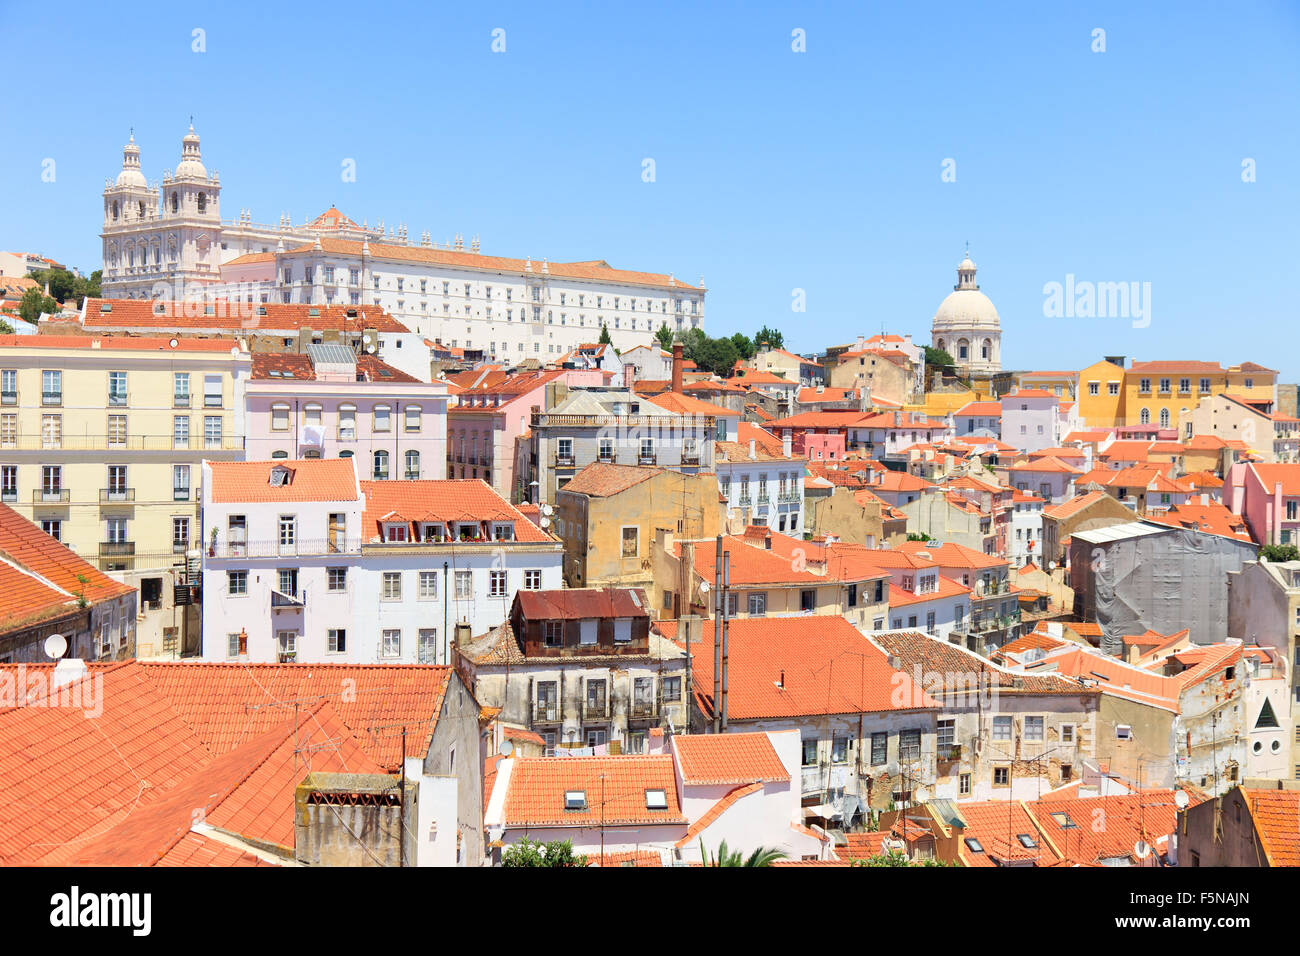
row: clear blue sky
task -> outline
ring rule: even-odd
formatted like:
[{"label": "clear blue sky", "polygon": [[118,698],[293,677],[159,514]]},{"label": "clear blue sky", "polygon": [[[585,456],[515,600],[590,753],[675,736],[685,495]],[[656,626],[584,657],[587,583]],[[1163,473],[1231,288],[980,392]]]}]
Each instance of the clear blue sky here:
[{"label": "clear blue sky", "polygon": [[[1300,255],[1300,7],[1293,3],[1070,4],[813,5],[809,10],[772,4],[414,4],[390,11],[379,4],[118,4],[79,9],[7,2],[3,9],[9,82],[6,148],[0,152],[0,249],[35,251],[90,270],[100,266],[101,188],[120,168],[121,147],[133,125],[148,178],[174,166],[192,113],[208,169],[221,172],[224,216],[249,206],[258,221],[275,223],[283,210],[299,222],[335,203],[353,218],[407,223],[411,236],[481,235],[484,252],[556,260],[602,258],[616,266],[666,272],[708,283],[707,326],[712,334],[776,325],[801,352],[884,329],[927,339],[932,312],[952,286],[966,240],[1004,322],[1004,363],[1013,368],[1081,368],[1102,354],[1262,362],[1300,380],[1300,356],[1293,347]],[[1043,284],[1070,274],[1090,280],[1151,282],[1151,325],[1135,329],[1127,319],[1043,318]],[[794,288],[806,289],[807,312],[790,311]],[[491,52],[492,29],[506,30],[506,53]],[[357,182],[341,182],[343,159],[356,160]],[[191,52],[193,29],[206,30],[206,53]],[[806,30],[806,53],[791,52],[793,29]],[[957,182],[940,181],[944,159],[956,160]],[[1241,163],[1255,159],[1257,182],[1242,183]],[[43,159],[56,160],[56,182],[41,182]],[[656,182],[642,182],[642,159],[656,160]],[[1106,52],[1091,51],[1096,27],[1106,30]]]}]

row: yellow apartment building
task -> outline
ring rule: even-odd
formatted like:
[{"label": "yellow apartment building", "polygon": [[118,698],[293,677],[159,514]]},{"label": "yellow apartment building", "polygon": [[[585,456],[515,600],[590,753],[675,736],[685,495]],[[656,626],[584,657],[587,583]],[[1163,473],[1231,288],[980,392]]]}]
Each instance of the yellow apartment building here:
[{"label": "yellow apartment building", "polygon": [[1121,426],[1125,424],[1125,371],[1123,367],[1113,362],[1102,360],[1078,372],[1078,395],[1077,404],[1079,419],[1086,427],[1099,428]]},{"label": "yellow apartment building", "polygon": [[1217,363],[1194,361],[1133,362],[1124,374],[1124,425],[1157,425],[1163,428],[1177,428],[1180,416],[1193,410],[1202,399],[1213,395],[1227,394],[1248,399],[1276,401],[1276,372],[1254,363],[1245,363],[1225,369]]},{"label": "yellow apartment building", "polygon": [[[201,461],[241,459],[244,454],[244,390],[252,360],[245,344],[233,339],[50,335],[0,336],[0,498],[92,564],[136,584],[147,569],[169,569],[184,562],[187,550],[198,547]],[[172,597],[161,573],[141,587],[141,611],[161,609]]]}]

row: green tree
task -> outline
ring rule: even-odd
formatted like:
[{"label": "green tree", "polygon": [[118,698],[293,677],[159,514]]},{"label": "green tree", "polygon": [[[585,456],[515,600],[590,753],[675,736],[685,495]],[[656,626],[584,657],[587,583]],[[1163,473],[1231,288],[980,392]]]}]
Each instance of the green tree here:
[{"label": "green tree", "polygon": [[765,342],[768,348],[779,349],[783,348],[783,334],[778,330],[770,328],[765,325],[757,332],[753,338],[753,343],[756,349],[762,349]]},{"label": "green tree", "polygon": [[0,334],[10,335],[15,333],[15,329],[9,322],[2,318],[0,318]]},{"label": "green tree", "polygon": [[741,851],[729,849],[725,839],[719,846],[717,853],[711,857],[701,839],[701,856],[705,866],[718,867],[769,867],[777,860],[786,858],[784,851],[760,846],[753,851],[748,858],[744,857]]},{"label": "green tree", "polygon": [[613,343],[607,325],[603,324],[602,325],[601,333],[599,339],[599,344],[609,345]]},{"label": "green tree", "polygon": [[955,864],[942,861],[932,858],[914,862],[909,860],[903,852],[896,850],[890,850],[867,858],[852,861],[852,866],[873,867],[946,867],[955,866]]},{"label": "green tree", "polygon": [[753,358],[756,350],[753,342],[746,336],[739,332],[732,335],[730,339],[737,351],[739,359],[748,360]]},{"label": "green tree", "polygon": [[707,339],[697,351],[693,360],[699,368],[722,377],[731,375],[739,355],[736,346],[731,339],[723,338],[719,339]]},{"label": "green tree", "polygon": [[1280,562],[1300,560],[1300,551],[1295,544],[1270,544],[1262,547],[1260,553],[1263,558],[1270,562]]},{"label": "green tree", "polygon": [[85,283],[65,268],[51,269],[37,270],[30,274],[31,278],[42,286],[48,285],[51,296],[61,303],[74,296],[77,292],[78,282]]},{"label": "green tree", "polygon": [[656,337],[662,349],[670,352],[674,341],[674,334],[665,321],[656,333]]},{"label": "green tree", "polygon": [[950,354],[945,350],[936,348],[931,346],[924,346],[924,358],[926,366],[935,366],[950,367],[955,364],[954,360]]},{"label": "green tree", "polygon": [[587,855],[575,855],[571,842],[567,840],[544,843],[535,842],[525,838],[505,850],[502,863],[503,867],[585,867],[589,865]]},{"label": "green tree", "polygon": [[25,291],[20,302],[19,315],[24,321],[36,323],[42,313],[55,313],[58,309],[58,304],[53,297],[46,295],[42,288],[34,286]]}]

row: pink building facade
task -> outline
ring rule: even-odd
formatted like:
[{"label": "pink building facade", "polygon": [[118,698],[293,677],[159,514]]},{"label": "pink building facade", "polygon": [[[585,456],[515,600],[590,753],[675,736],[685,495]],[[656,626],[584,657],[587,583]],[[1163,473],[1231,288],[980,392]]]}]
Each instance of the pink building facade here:
[{"label": "pink building facade", "polygon": [[1300,464],[1270,464],[1239,462],[1229,469],[1225,490],[1225,502],[1232,512],[1243,516],[1252,537],[1259,544],[1300,544]]}]

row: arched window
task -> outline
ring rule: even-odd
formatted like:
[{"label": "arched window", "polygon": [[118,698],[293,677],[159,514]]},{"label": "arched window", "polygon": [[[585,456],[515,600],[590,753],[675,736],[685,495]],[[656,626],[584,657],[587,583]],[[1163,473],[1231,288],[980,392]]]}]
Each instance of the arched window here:
[{"label": "arched window", "polygon": [[271,456],[273,460],[283,459],[287,459],[289,457],[287,451],[279,450],[273,452]]},{"label": "arched window", "polygon": [[339,453],[339,459],[351,459],[354,454],[352,450],[344,450]]},{"label": "arched window", "polygon": [[408,450],[405,454],[405,478],[408,480],[418,480],[420,477],[420,453],[416,450]]},{"label": "arched window", "polygon": [[1160,410],[1160,425],[1163,429],[1169,427],[1170,421],[1170,413],[1167,407]]},{"label": "arched window", "polygon": [[356,406],[351,404],[339,405],[338,412],[338,439],[342,441],[352,441],[356,439]]},{"label": "arched window", "polygon": [[1150,423],[1150,414],[1148,408],[1143,407],[1140,411],[1140,423],[1145,425]]},{"label": "arched window", "polygon": [[319,449],[313,449],[304,450],[301,456],[305,459],[317,459],[321,458],[321,453]]},{"label": "arched window", "polygon": [[177,192],[173,191],[171,195],[171,204],[172,212],[175,213],[179,211],[179,200]]},{"label": "arched window", "polygon": [[384,450],[379,450],[374,452],[373,459],[373,478],[376,480],[386,480],[389,476],[389,453]]},{"label": "arched window", "polygon": [[145,218],[145,203],[142,201],[138,203],[138,218],[142,220]]},{"label": "arched window", "polygon": [[945,347],[945,342],[943,339],[939,339],[937,343],[937,348],[940,350],[945,350],[946,346]]},{"label": "arched window", "polygon": [[286,403],[278,403],[271,406],[271,429],[277,431],[287,431],[290,427],[290,405]]},{"label": "arched window", "polygon": [[203,192],[199,192],[197,198],[197,208],[199,213],[201,214],[206,212],[206,194]]},{"label": "arched window", "polygon": [[111,211],[112,219],[116,222],[119,218],[119,206],[118,201],[114,200],[111,206]]},{"label": "arched window", "polygon": [[991,346],[992,344],[990,339],[985,339],[982,346],[982,358],[986,360],[990,358],[991,354]]},{"label": "arched window", "polygon": [[969,344],[967,340],[963,339],[958,342],[958,349],[959,353],[957,358],[961,360],[966,360],[969,356]]}]

